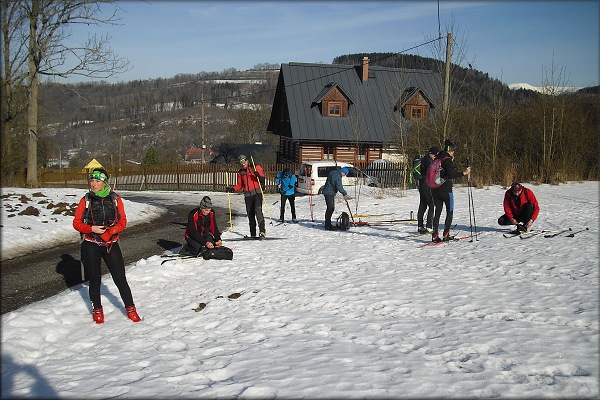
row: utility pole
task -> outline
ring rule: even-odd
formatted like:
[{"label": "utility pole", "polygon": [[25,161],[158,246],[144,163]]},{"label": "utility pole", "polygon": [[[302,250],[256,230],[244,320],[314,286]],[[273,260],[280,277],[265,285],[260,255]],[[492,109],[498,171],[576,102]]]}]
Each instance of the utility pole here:
[{"label": "utility pole", "polygon": [[122,132],[120,132],[119,145],[118,165],[119,176],[121,171],[122,165],[122,152],[123,136]]},{"label": "utility pole", "polygon": [[205,162],[205,147],[206,149],[205,142],[205,135],[204,122],[205,118],[204,113],[204,96],[202,93],[201,102],[201,132],[202,136],[201,151],[201,161],[203,165]]},{"label": "utility pole", "polygon": [[447,134],[447,128],[449,116],[449,104],[450,82],[451,53],[452,41],[452,34],[448,32],[447,37],[446,57],[445,66],[444,94],[442,109],[443,121],[443,135],[445,141]]}]

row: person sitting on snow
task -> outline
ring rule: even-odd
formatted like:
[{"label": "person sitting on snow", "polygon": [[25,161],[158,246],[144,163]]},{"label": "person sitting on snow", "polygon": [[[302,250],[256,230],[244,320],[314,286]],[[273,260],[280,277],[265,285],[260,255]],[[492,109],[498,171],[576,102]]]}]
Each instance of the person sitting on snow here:
[{"label": "person sitting on snow", "polygon": [[184,235],[186,243],[183,250],[188,254],[197,256],[207,249],[218,247],[222,245],[221,234],[217,224],[217,221],[210,197],[204,196],[201,201],[199,207],[192,209],[188,215],[188,221],[186,226],[186,230]]}]

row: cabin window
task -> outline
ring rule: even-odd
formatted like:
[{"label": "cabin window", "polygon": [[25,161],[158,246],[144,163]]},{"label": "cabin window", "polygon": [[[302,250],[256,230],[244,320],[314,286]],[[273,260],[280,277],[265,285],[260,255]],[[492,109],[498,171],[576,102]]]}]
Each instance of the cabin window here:
[{"label": "cabin window", "polygon": [[331,116],[340,117],[342,113],[342,102],[335,101],[331,101],[329,102],[328,103],[328,115],[326,116]]},{"label": "cabin window", "polygon": [[411,119],[423,119],[425,113],[424,106],[412,106],[411,109]]}]

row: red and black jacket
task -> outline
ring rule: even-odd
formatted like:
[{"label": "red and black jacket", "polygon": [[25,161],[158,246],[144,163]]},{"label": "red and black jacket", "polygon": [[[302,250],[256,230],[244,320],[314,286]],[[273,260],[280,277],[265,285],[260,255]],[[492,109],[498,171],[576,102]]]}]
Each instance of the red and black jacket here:
[{"label": "red and black jacket", "polygon": [[510,219],[523,214],[525,208],[527,203],[531,203],[533,206],[533,214],[531,218],[534,222],[537,218],[539,213],[539,207],[538,202],[533,192],[524,187],[523,187],[519,196],[517,198],[513,194],[512,189],[506,190],[503,205],[506,216]]},{"label": "red and black jacket", "polygon": [[186,226],[185,238],[191,237],[190,238],[204,246],[205,246],[207,242],[215,243],[217,241],[221,240],[221,233],[217,225],[214,210],[211,209],[210,213],[204,216],[199,208],[191,210],[188,216],[188,222]]}]

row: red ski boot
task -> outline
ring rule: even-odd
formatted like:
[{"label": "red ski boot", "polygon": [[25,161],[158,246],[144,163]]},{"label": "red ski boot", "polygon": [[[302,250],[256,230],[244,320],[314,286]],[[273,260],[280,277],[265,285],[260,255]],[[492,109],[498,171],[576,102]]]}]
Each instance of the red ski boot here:
[{"label": "red ski boot", "polygon": [[134,322],[139,322],[142,320],[141,319],[137,313],[136,308],[135,306],[129,306],[131,307],[126,307],[126,310],[128,318]]},{"label": "red ski boot", "polygon": [[102,324],[104,321],[103,307],[98,307],[100,308],[93,309],[92,314],[93,314],[93,318],[97,325],[98,324]]}]

